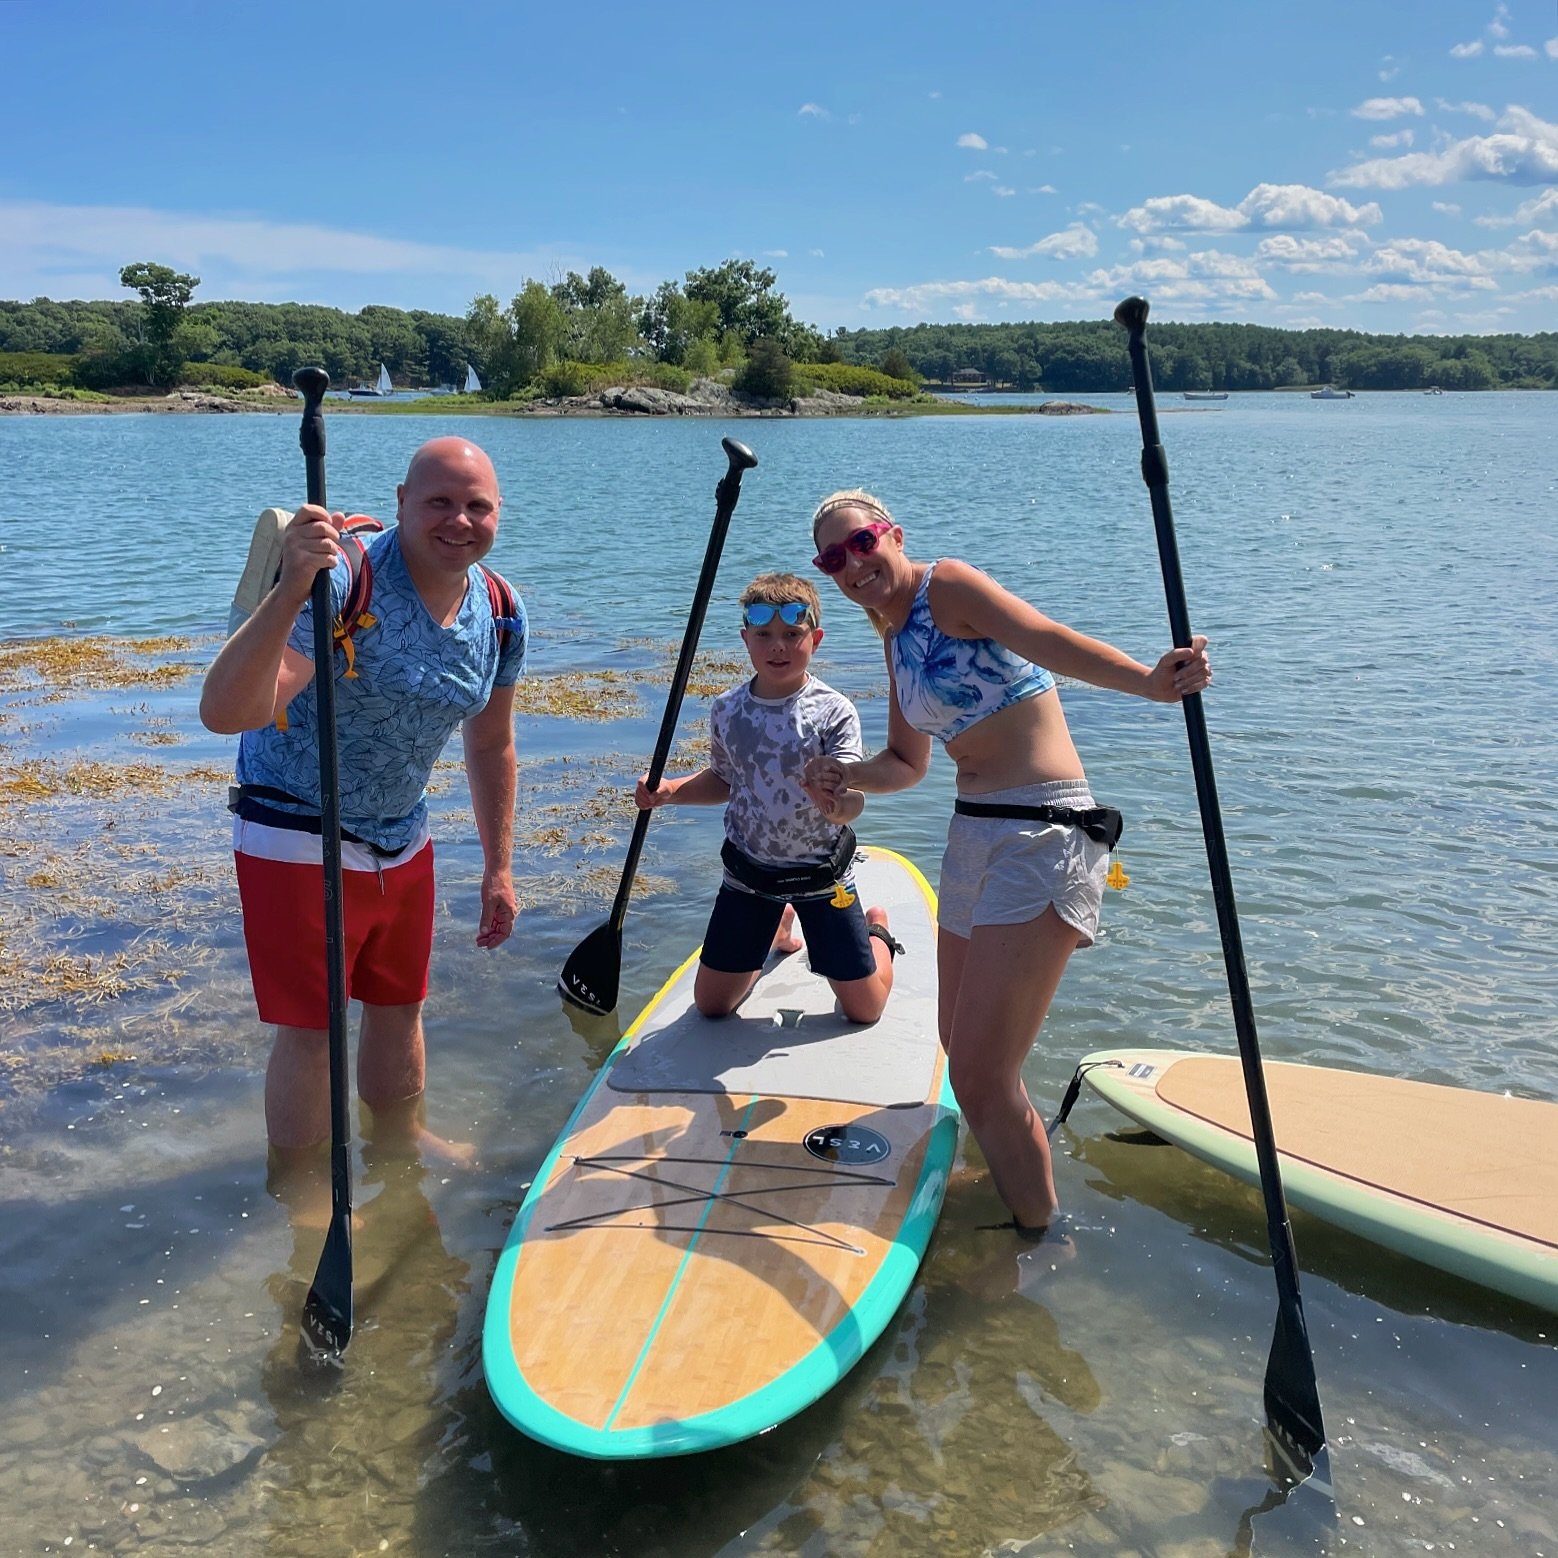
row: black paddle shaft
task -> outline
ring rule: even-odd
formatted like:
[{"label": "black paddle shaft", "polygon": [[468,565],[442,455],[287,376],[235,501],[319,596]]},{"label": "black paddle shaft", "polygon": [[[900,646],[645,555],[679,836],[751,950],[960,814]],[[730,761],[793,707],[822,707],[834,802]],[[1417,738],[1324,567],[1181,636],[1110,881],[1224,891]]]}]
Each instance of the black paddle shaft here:
[{"label": "black paddle shaft", "polygon": [[[1266,1385],[1268,1413],[1311,1457],[1324,1447],[1325,1439],[1312,1354],[1299,1291],[1296,1255],[1286,1207],[1246,968],[1202,698],[1195,693],[1182,700],[1264,1201],[1280,1309]],[[1143,443],[1142,474],[1150,494],[1173,644],[1189,648],[1192,634],[1169,497],[1166,457],[1160,439],[1145,337],[1148,304],[1136,296],[1121,302],[1113,316],[1126,330]]]},{"label": "black paddle shaft", "polygon": [[[571,953],[559,977],[558,988],[566,1001],[598,1016],[615,1010],[620,987],[622,931],[637,865],[644,845],[651,811],[641,808],[636,819],[618,889],[609,920],[588,935]],[[728,437],[721,441],[730,464],[716,488],[716,512],[653,757],[646,777],[650,789],[657,788],[664,771],[729,523],[738,499],[742,474],[758,462],[746,446]]]},{"label": "black paddle shaft", "polygon": [[[331,1131],[332,1217],[324,1251],[303,1312],[305,1329],[316,1344],[335,1351],[343,1350],[350,1338],[352,1322],[351,1290],[349,1137],[346,991],[339,768],[335,696],[333,615],[329,568],[317,571],[311,585],[323,856],[325,943],[328,1000]],[[304,455],[308,504],[326,506],[325,454],[326,442],[322,402],[330,380],[321,368],[302,368],[293,377],[305,401],[298,439]]]},{"label": "black paddle shaft", "polygon": [[[651,791],[657,788],[663,773],[674,737],[702,626],[712,592],[729,524],[738,500],[743,472],[757,465],[757,457],[743,444],[727,436],[721,443],[729,461],[726,473],[716,485],[716,511],[655,748],[645,782]],[[622,930],[638,861],[645,841],[651,811],[641,810],[636,820],[617,893],[608,923],[616,934]]]}]

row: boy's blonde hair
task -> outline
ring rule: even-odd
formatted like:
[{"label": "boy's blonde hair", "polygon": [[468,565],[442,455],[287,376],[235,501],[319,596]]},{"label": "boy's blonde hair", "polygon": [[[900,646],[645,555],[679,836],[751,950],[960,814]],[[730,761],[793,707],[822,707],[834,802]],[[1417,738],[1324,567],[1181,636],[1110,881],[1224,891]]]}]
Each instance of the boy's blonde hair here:
[{"label": "boy's blonde hair", "polygon": [[820,626],[821,610],[820,596],[814,586],[807,580],[797,575],[785,572],[771,572],[757,575],[739,597],[742,609],[753,603],[781,605],[791,602],[802,602],[809,608],[813,627]]}]

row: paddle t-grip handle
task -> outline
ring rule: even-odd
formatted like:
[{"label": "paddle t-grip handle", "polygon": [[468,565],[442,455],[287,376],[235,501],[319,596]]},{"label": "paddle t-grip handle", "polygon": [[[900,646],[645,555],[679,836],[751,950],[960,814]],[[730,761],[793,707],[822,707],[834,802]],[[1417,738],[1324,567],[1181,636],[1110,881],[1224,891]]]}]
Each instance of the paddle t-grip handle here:
[{"label": "paddle t-grip handle", "polygon": [[303,395],[305,404],[299,431],[299,443],[305,458],[307,501],[313,505],[324,506],[326,499],[324,483],[324,462],[326,442],[322,402],[330,383],[328,373],[320,367],[305,367],[295,371],[293,383]]},{"label": "paddle t-grip handle", "polygon": [[1114,320],[1128,331],[1136,332],[1144,329],[1149,315],[1149,305],[1146,299],[1134,295],[1123,300],[1117,306],[1113,313]]}]

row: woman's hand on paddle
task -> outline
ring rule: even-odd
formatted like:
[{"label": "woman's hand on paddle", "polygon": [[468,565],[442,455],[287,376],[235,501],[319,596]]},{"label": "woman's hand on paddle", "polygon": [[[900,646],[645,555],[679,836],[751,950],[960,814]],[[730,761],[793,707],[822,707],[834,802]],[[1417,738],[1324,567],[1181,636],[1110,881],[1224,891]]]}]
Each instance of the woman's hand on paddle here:
[{"label": "woman's hand on paddle", "polygon": [[514,929],[518,910],[517,900],[510,871],[505,871],[484,874],[481,888],[482,900],[481,918],[476,938],[476,946],[492,949],[508,939]]},{"label": "woman's hand on paddle", "polygon": [[315,575],[323,569],[331,568],[341,554],[338,543],[345,520],[342,513],[331,514],[317,505],[303,505],[283,532],[281,576],[277,588],[301,607],[309,598]]},{"label": "woman's hand on paddle", "polygon": [[1203,691],[1212,681],[1212,671],[1206,648],[1208,641],[1204,635],[1193,635],[1190,648],[1176,647],[1161,657],[1149,676],[1148,695],[1153,701],[1174,703],[1191,694]]},{"label": "woman's hand on paddle", "polygon": [[648,777],[647,773],[640,777],[635,788],[635,803],[640,810],[652,810],[672,802],[676,791],[682,782],[662,777],[657,789],[651,791],[647,784]]}]

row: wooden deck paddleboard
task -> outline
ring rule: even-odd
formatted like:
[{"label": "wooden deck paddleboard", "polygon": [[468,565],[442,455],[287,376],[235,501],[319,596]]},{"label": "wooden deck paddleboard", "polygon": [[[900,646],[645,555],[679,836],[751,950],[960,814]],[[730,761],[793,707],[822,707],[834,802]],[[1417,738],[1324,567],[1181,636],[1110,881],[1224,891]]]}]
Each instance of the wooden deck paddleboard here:
[{"label": "wooden deck paddleboard", "polygon": [[[1558,1104],[1316,1066],[1266,1062],[1263,1067],[1286,1196],[1290,1203],[1375,1242],[1523,1301],[1558,1312]],[[1240,1060],[1164,1050],[1117,1050],[1092,1053],[1083,1060],[1086,1082],[1107,1101],[1147,1129],[1250,1184],[1260,1183]]]},{"label": "wooden deck paddleboard", "polygon": [[883,905],[905,952],[896,961],[894,990],[881,1020],[865,1028],[842,1020],[827,982],[809,971],[805,952],[772,960],[740,1011],[720,1021],[705,1020],[691,1007],[697,953],[682,965],[623,1037],[571,1118],[527,1194],[495,1271],[482,1337],[485,1377],[498,1408],[522,1432],[565,1451],[602,1459],[664,1457],[709,1449],[757,1435],[811,1404],[842,1377],[882,1331],[908,1292],[938,1214],[956,1145],[958,1117],[936,1033],[935,895],[917,869],[894,852],[867,847],[854,867],[862,903]]}]

